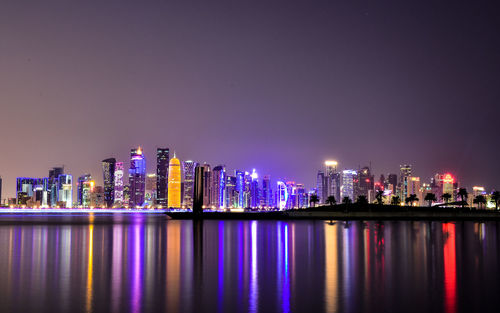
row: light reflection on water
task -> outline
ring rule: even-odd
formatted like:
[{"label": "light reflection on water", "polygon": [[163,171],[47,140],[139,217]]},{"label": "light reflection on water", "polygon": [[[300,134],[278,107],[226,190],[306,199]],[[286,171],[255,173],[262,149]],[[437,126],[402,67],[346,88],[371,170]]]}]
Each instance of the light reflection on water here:
[{"label": "light reflection on water", "polygon": [[444,312],[497,311],[494,305],[500,291],[498,223],[380,222],[266,221],[167,221],[164,216],[132,215],[28,216],[18,215],[0,216],[0,311],[46,312],[139,312],[144,311],[199,312],[419,312],[424,311]]}]

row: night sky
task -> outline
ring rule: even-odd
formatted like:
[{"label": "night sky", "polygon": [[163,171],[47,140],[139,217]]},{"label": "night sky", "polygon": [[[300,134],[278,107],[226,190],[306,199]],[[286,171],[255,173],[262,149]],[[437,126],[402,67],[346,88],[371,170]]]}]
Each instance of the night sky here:
[{"label": "night sky", "polygon": [[66,171],[76,177],[88,171],[102,183],[101,160],[112,156],[128,165],[129,149],[140,145],[144,148],[150,173],[155,168],[155,147],[164,146],[176,151],[179,158],[226,165],[228,170],[256,168],[261,175],[271,174],[273,178],[284,177],[314,187],[316,174],[325,159],[337,159],[341,170],[371,164],[376,175],[399,172],[399,164],[413,163],[415,175],[426,181],[436,172],[450,171],[468,188],[482,184],[490,190],[500,186],[499,140],[500,94],[500,17],[494,2],[369,1],[364,4],[356,1],[173,1],[59,1],[2,1],[0,8],[0,129],[1,136],[0,174],[3,178],[4,197],[14,197],[16,176],[45,177],[52,166],[65,165]]}]

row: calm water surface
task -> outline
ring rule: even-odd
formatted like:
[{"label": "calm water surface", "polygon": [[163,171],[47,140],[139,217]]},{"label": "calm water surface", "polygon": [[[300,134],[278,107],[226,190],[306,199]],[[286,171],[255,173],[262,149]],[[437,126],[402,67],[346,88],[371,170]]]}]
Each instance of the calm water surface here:
[{"label": "calm water surface", "polygon": [[337,222],[332,224],[322,221],[169,221],[162,215],[60,215],[56,216],[0,215],[0,312],[123,312],[159,311],[168,312],[292,312],[500,312],[500,270],[500,224],[495,222],[482,223],[464,222],[450,223],[428,222]]}]

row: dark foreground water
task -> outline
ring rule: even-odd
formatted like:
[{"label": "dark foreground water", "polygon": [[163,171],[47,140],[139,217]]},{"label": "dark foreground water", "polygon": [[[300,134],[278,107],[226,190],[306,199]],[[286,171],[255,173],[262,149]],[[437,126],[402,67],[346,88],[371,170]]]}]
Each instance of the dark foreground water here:
[{"label": "dark foreground water", "polygon": [[44,216],[0,215],[0,312],[7,312],[232,312],[441,312],[500,312],[500,225],[495,222],[482,223],[464,222],[451,223],[423,222],[337,222],[332,225],[323,221],[168,221],[163,215],[74,215]]}]

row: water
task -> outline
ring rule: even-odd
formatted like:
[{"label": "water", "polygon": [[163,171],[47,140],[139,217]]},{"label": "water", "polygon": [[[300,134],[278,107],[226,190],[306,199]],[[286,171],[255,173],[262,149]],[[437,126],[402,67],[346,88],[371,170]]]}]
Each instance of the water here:
[{"label": "water", "polygon": [[337,222],[332,224],[321,221],[168,221],[163,215],[78,215],[40,216],[0,215],[0,312],[135,312],[146,311],[183,312],[346,312],[496,312],[500,297],[499,253],[500,231],[497,222],[480,223],[400,222]]}]

